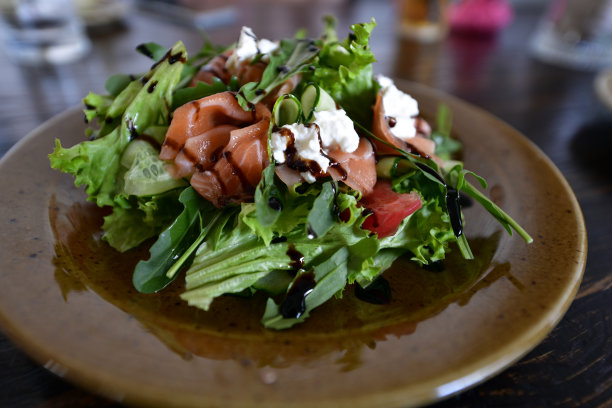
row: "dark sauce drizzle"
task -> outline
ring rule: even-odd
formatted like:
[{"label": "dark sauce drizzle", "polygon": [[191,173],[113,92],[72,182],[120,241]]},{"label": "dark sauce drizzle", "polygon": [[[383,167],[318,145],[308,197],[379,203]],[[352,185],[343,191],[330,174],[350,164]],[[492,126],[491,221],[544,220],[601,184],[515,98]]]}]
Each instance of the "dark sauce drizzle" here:
[{"label": "dark sauce drizzle", "polygon": [[428,271],[435,272],[443,272],[445,269],[445,265],[443,261],[442,260],[438,260],[433,262],[429,264],[423,265],[422,268]]},{"label": "dark sauce drizzle", "polygon": [[148,94],[149,93],[153,93],[158,83],[158,81],[153,81],[149,86],[147,89]]},{"label": "dark sauce drizzle", "polygon": [[279,309],[284,318],[299,318],[305,312],[306,308],[305,297],[312,292],[316,284],[313,272],[308,272],[306,273],[302,273],[293,283],[285,298],[281,304]]},{"label": "dark sauce drizzle", "polygon": [[283,136],[287,137],[289,140],[285,151],[286,163],[289,167],[300,172],[310,172],[315,177],[319,176],[320,177],[324,175],[318,163],[314,161],[301,158],[298,153],[295,143],[295,138],[291,130],[285,128],[281,128],[277,131]]},{"label": "dark sauce drizzle", "polygon": [[289,68],[288,67],[284,65],[281,65],[276,68],[276,69],[278,73],[287,74],[289,72]]},{"label": "dark sauce drizzle", "polygon": [[143,44],[138,45],[136,48],[137,51],[146,56],[149,58],[153,58],[154,57],[152,52],[148,49],[147,45],[143,43]]},{"label": "dark sauce drizzle", "polygon": [[279,211],[281,211],[283,208],[281,201],[276,197],[270,197],[268,200],[268,206],[274,210]]},{"label": "dark sauce drizzle", "polygon": [[290,244],[288,250],[287,249],[287,254],[291,260],[290,264],[289,264],[292,269],[296,271],[296,272],[304,267],[304,256],[300,251],[296,250],[293,244]]},{"label": "dark sauce drizzle", "polygon": [[126,122],[126,125],[130,133],[130,138],[129,140],[131,141],[139,137],[136,127],[132,119],[128,119]]},{"label": "dark sauce drizzle", "polygon": [[247,178],[246,177],[239,166],[234,162],[230,151],[225,151],[222,155],[224,159],[225,158],[232,169],[232,174],[235,175],[239,178],[241,184],[245,189],[246,190],[250,185]]},{"label": "dark sauce drizzle", "polygon": [[462,228],[461,211],[459,201],[459,193],[456,189],[452,188],[447,188],[446,201],[447,209],[450,217],[451,225],[453,229],[455,236],[458,237],[462,235]]},{"label": "dark sauce drizzle", "polygon": [[457,190],[453,188],[449,188],[442,176],[430,167],[417,162],[416,165],[423,171],[433,176],[445,187],[447,192],[445,200],[453,231],[456,237],[462,236],[463,228],[461,214],[460,198],[461,196]]},{"label": "dark sauce drizzle", "polygon": [[382,305],[383,304],[387,304],[391,302],[391,290],[389,282],[383,277],[379,276],[365,288],[362,288],[359,284],[355,285],[354,292],[356,297],[361,300],[369,303]]}]

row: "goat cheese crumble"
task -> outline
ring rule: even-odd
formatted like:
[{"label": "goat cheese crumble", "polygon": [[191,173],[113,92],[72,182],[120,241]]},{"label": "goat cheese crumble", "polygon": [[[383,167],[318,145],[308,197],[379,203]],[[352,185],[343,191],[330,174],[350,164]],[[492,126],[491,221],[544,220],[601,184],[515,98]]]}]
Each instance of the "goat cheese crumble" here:
[{"label": "goat cheese crumble", "polygon": [[415,124],[415,118],[419,113],[418,104],[416,100],[409,95],[399,90],[391,79],[382,75],[378,75],[376,79],[381,88],[383,110],[385,116],[394,119],[394,125],[390,126],[390,130],[393,135],[403,140],[406,140],[414,137],[418,134]]},{"label": "goat cheese crumble", "polygon": [[[354,128],[352,120],[348,117],[343,109],[333,110],[315,112],[313,124],[307,125],[295,123],[283,126],[284,129],[288,129],[293,135],[293,144],[299,158],[316,162],[323,173],[327,172],[331,161],[325,156],[333,147],[349,153],[355,151],[359,145],[359,137]],[[274,159],[279,163],[286,163],[286,151],[290,142],[289,138],[280,132],[273,132],[271,136],[271,146]],[[317,180],[310,172],[301,172],[302,178],[311,183]]]},{"label": "goat cheese crumble", "polygon": [[227,59],[226,66],[228,68],[236,68],[243,62],[252,60],[257,54],[264,54],[263,60],[265,61],[268,57],[265,55],[271,53],[279,47],[279,43],[265,39],[258,39],[250,27],[243,26],[235,49],[231,56]]}]

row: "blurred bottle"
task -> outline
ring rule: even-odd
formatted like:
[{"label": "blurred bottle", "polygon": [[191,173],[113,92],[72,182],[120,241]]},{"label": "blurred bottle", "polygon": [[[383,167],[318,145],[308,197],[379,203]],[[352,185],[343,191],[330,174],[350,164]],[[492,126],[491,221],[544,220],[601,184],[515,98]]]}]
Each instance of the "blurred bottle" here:
[{"label": "blurred bottle", "polygon": [[397,31],[401,36],[421,42],[434,42],[439,40],[445,36],[448,30],[446,14],[448,4],[446,0],[398,0],[398,12]]},{"label": "blurred bottle", "polygon": [[531,48],[534,56],[544,61],[570,67],[588,69],[598,69],[612,66],[612,0],[553,0],[547,12],[543,17],[532,41]]}]

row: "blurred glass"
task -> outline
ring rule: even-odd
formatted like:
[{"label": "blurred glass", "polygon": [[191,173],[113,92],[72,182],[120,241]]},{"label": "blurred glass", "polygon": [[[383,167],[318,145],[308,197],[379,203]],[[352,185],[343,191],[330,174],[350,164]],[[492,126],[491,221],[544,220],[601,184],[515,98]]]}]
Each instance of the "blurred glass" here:
[{"label": "blurred glass", "polygon": [[9,58],[17,63],[29,65],[57,64],[72,62],[86,55],[90,48],[90,43],[84,32],[81,22],[75,11],[72,0],[0,0],[0,23],[4,40],[5,50]]},{"label": "blurred glass", "polygon": [[397,21],[398,32],[401,36],[422,42],[433,42],[441,39],[446,35],[448,28],[446,16],[447,8],[447,0],[398,0],[398,23]]},{"label": "blurred glass", "polygon": [[533,55],[544,61],[566,66],[589,69],[597,69],[612,66],[612,0],[553,0],[546,14],[542,20],[531,44]]}]

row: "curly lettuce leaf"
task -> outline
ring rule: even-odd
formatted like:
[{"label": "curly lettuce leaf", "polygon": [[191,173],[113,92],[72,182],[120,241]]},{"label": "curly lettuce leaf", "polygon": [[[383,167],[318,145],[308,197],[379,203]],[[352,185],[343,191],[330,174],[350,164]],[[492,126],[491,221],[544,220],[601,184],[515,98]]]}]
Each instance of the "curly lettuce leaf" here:
[{"label": "curly lettuce leaf", "polygon": [[369,41],[372,31],[376,25],[374,18],[368,23],[355,24],[351,26],[352,33],[342,42],[338,42],[335,32],[333,19],[329,19],[318,60],[315,64],[316,68],[311,74],[308,80],[318,83],[347,113],[350,118],[368,128],[372,125],[372,107],[375,101],[378,85],[373,76],[372,63],[376,61],[375,57],[369,46]]},{"label": "curly lettuce leaf", "polygon": [[138,246],[147,240],[160,234],[178,215],[178,210],[176,203],[179,190],[173,190],[166,193],[149,197],[125,197],[126,202],[130,204],[128,208],[116,206],[111,214],[104,218],[104,223],[102,228],[104,232],[103,239],[119,252],[124,252]]},{"label": "curly lettuce leaf", "polygon": [[145,261],[140,261],[134,270],[133,281],[135,287],[139,292],[152,293],[161,290],[175,279],[176,273],[168,273],[171,269],[178,270],[190,255],[189,250],[202,234],[203,227],[209,224],[217,211],[212,204],[200,196],[193,188],[189,187],[182,191],[178,200],[183,204],[183,210],[167,229],[160,234],[157,240],[150,249],[150,258]]},{"label": "curly lettuce leaf", "polygon": [[[94,140],[84,141],[68,149],[62,147],[58,140],[55,149],[49,156],[52,168],[75,175],[75,186],[85,185],[89,200],[94,201],[100,206],[116,206],[115,197],[120,191],[120,157],[131,140],[143,133],[147,128],[167,121],[174,88],[179,79],[182,68],[182,61],[178,56],[186,56],[184,45],[179,42],[166,53],[167,57],[154,66],[151,71],[140,80],[132,82],[137,84],[143,82],[142,86],[134,85],[138,92],[130,96],[118,126],[110,133]],[[118,104],[119,96],[110,107],[109,112],[114,104]],[[122,93],[129,91],[131,84]]]}]

